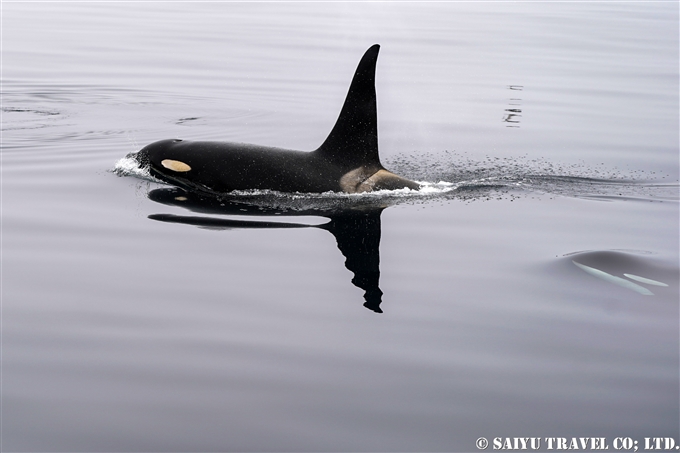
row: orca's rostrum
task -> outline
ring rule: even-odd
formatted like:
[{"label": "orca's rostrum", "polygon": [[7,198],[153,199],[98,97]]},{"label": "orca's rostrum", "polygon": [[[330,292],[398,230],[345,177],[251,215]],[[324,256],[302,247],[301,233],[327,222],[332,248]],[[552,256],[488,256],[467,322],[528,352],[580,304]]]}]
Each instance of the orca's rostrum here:
[{"label": "orca's rostrum", "polygon": [[265,189],[283,192],[321,193],[331,191],[335,192],[358,193],[378,190],[419,189],[420,185],[386,170],[381,164],[378,152],[377,115],[375,85],[375,71],[379,48],[377,44],[368,49],[359,63],[337,122],[323,144],[316,150],[309,152],[289,150],[246,144],[172,139],[155,142],[145,147],[137,153],[136,158],[142,165],[148,165],[151,175],[165,182],[193,191],[218,195],[236,190]]}]

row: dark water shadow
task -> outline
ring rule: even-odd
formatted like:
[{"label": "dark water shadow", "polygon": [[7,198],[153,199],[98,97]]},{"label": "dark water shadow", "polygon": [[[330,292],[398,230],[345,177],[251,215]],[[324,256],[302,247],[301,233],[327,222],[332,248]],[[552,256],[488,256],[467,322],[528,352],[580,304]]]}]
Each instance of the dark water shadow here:
[{"label": "dark water shadow", "polygon": [[[269,229],[318,228],[329,232],[335,237],[338,248],[345,258],[345,266],[354,276],[351,283],[364,291],[365,307],[377,313],[383,313],[380,307],[383,293],[379,287],[380,269],[379,247],[381,235],[381,213],[386,206],[377,205],[375,201],[359,204],[349,204],[336,202],[311,206],[297,204],[275,205],[262,198],[227,197],[218,199],[199,195],[176,188],[154,189],[148,193],[148,198],[162,204],[181,207],[207,216],[188,216],[168,214],[157,214],[149,215],[150,219],[164,222],[177,223],[212,229]],[[329,222],[319,225],[263,220],[246,220],[218,217],[217,216],[287,217],[318,216],[328,218]]]}]

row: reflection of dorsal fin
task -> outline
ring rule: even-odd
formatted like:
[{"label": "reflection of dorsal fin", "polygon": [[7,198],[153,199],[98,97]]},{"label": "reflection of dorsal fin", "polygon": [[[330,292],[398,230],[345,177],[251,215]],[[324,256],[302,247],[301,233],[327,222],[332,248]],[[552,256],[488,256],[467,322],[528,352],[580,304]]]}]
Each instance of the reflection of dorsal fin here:
[{"label": "reflection of dorsal fin", "polygon": [[346,99],[336,123],[326,140],[318,149],[316,153],[349,168],[353,168],[364,165],[380,165],[378,153],[377,118],[375,83],[375,69],[380,46],[376,44],[369,48],[362,58],[358,66],[349,89]]},{"label": "reflection of dorsal fin", "polygon": [[352,281],[354,285],[364,290],[365,307],[377,313],[383,313],[380,307],[383,293],[379,287],[380,269],[380,262],[379,247],[381,235],[381,222],[380,218],[383,208],[374,208],[366,211],[362,211],[338,213],[329,217],[331,222],[318,226],[330,232],[335,236],[339,250],[346,258],[345,267],[355,275]]}]

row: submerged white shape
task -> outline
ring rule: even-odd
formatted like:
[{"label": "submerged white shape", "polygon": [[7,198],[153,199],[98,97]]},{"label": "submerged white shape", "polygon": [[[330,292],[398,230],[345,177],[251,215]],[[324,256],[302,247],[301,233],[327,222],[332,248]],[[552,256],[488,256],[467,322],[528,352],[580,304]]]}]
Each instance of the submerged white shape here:
[{"label": "submerged white shape", "polygon": [[633,280],[639,281],[639,282],[651,285],[667,287],[669,285],[668,284],[639,276],[631,274],[622,274],[625,276]]},{"label": "submerged white shape", "polygon": [[598,269],[584,265],[572,260],[573,263],[587,273],[603,280],[634,291],[644,295],[654,295],[651,291],[637,284],[619,277],[614,276]]}]

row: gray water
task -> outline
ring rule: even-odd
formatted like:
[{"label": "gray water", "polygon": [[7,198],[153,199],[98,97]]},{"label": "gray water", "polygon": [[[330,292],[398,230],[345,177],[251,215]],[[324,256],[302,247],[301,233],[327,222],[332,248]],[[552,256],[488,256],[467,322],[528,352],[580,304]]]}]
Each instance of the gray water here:
[{"label": "gray water", "polygon": [[[2,451],[475,451],[478,437],[603,437],[612,451],[616,437],[630,437],[642,451],[645,437],[670,437],[679,442],[678,3],[2,3]],[[384,165],[400,174],[433,185],[432,192],[358,196],[245,193],[215,203],[177,192],[120,163],[123,157],[156,140],[171,138],[235,141],[302,150],[316,149],[334,125],[359,57],[373,43],[382,44],[377,71],[380,152]],[[378,257],[380,304],[369,304],[356,276]],[[344,236],[324,225],[338,212],[361,212],[372,218],[356,221]],[[273,229],[272,221],[295,225]]]}]

